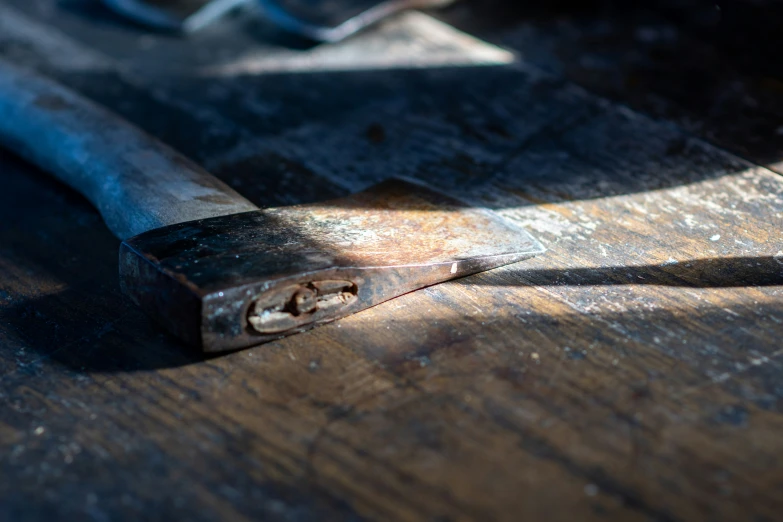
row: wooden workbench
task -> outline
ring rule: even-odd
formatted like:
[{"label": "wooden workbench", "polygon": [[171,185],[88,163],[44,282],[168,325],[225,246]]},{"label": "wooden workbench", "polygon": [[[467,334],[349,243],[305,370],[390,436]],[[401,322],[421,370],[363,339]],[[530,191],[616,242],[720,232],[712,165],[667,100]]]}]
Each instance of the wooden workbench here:
[{"label": "wooden workbench", "polygon": [[344,195],[396,174],[414,177],[499,212],[529,229],[549,250],[533,260],[416,292],[325,327],[249,350],[204,360],[159,330],[118,292],[116,241],[86,200],[7,152],[0,156],[0,521],[41,520],[438,520],[777,520],[783,509],[783,176],[783,74],[667,10],[542,10],[509,14],[460,5],[436,18],[413,12],[341,44],[309,48],[258,23],[230,19],[192,40],[142,34],[87,1],[11,0],[0,4],[0,55],[43,72],[99,101],[200,162],[259,205],[282,205]]}]

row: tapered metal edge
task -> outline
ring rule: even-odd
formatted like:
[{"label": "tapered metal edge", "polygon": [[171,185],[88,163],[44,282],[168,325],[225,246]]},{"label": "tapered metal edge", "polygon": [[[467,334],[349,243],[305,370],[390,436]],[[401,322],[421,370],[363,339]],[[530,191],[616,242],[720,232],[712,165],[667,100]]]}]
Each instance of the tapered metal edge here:
[{"label": "tapered metal edge", "polygon": [[[286,337],[337,320],[413,291],[429,286],[526,259],[538,254],[539,250],[426,265],[359,268],[332,268],[271,281],[267,280],[206,293],[201,293],[183,278],[161,270],[151,259],[123,243],[120,256],[120,278],[122,291],[160,325],[189,345],[206,353],[229,351],[250,347]],[[302,314],[302,322],[290,328],[266,333],[258,331],[251,323],[253,308],[261,296],[274,294],[278,291],[292,293],[291,289],[312,287],[322,281],[349,281],[355,286],[355,298],[338,309],[321,314],[316,310]]]},{"label": "tapered metal edge", "polygon": [[398,180],[381,183],[363,192],[334,201],[221,216],[163,227],[126,240],[120,249],[120,278],[123,291],[170,332],[205,352],[232,350],[278,339],[351,314],[419,288],[522,260],[542,252],[544,247],[529,234],[490,210],[473,207],[418,184]]}]

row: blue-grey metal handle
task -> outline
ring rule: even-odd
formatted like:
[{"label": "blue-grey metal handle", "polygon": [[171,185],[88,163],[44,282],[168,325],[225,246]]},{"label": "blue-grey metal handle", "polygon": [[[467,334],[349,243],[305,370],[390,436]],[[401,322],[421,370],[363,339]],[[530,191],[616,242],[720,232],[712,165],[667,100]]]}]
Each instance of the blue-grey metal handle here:
[{"label": "blue-grey metal handle", "polygon": [[0,143],[47,171],[88,198],[100,212],[111,231],[122,240],[149,230],[187,221],[256,210],[255,206],[221,181],[169,147],[105,109],[49,79],[0,60]]}]

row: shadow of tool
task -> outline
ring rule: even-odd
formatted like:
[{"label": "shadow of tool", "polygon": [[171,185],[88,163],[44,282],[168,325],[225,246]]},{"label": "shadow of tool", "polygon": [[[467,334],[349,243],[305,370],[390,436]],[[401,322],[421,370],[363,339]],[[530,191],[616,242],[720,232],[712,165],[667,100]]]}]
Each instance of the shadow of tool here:
[{"label": "shadow of tool", "polygon": [[[35,366],[53,361],[77,372],[145,370],[180,366],[206,359],[161,331],[119,292],[117,268],[118,241],[106,229],[97,213],[85,199],[4,150],[0,150],[0,176],[8,188],[0,192],[0,282],[0,354],[8,360],[18,360],[20,371],[34,371]],[[24,355],[15,354],[14,346],[24,346]]]},{"label": "shadow of tool", "polygon": [[[510,278],[517,278],[520,285],[553,286],[597,286],[620,285],[648,285],[699,288],[721,288],[775,286],[783,285],[783,259],[772,256],[734,257],[697,259],[662,265],[620,266],[562,269],[512,270]],[[468,284],[505,286],[511,284],[504,273],[504,277],[461,280]]]}]

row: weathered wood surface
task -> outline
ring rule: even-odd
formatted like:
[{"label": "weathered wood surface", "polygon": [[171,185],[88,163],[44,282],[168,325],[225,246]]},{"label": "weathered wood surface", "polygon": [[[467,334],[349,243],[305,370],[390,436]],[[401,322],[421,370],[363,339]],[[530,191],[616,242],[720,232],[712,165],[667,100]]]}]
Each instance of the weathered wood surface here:
[{"label": "weathered wood surface", "polygon": [[[0,155],[3,184],[0,199],[0,519],[281,520],[776,520],[783,510],[783,364],[783,180],[779,175],[704,142],[645,106],[655,119],[595,96],[509,52],[482,44],[420,15],[407,16],[338,46],[296,50],[266,43],[250,31],[228,39],[229,27],[218,28],[193,43],[141,36],[84,4],[17,0],[0,5],[0,53],[35,67],[103,103],[199,161],[260,206],[312,201],[350,192],[394,174],[419,177],[526,225],[550,250],[535,260],[417,292],[320,329],[257,348],[206,360],[186,351],[123,299],[117,287],[116,242],[86,201],[9,154]],[[536,26],[504,19],[512,36]],[[617,90],[623,103],[644,88]],[[734,131],[702,116],[715,133]]]},{"label": "weathered wood surface", "polygon": [[[484,10],[478,16],[464,4],[448,13],[448,20],[486,39],[522,54],[527,62],[657,118],[675,122],[684,129],[754,162],[783,173],[781,154],[783,150],[783,66],[777,53],[783,44],[783,33],[780,29],[783,16],[783,3],[775,0],[725,0],[718,2],[695,0],[638,0],[634,2],[593,1],[581,2],[557,1],[543,6],[494,0],[493,9]],[[497,24],[498,12],[505,13],[500,19],[524,20],[523,24]],[[564,9],[563,4],[575,4],[569,9]]]}]

